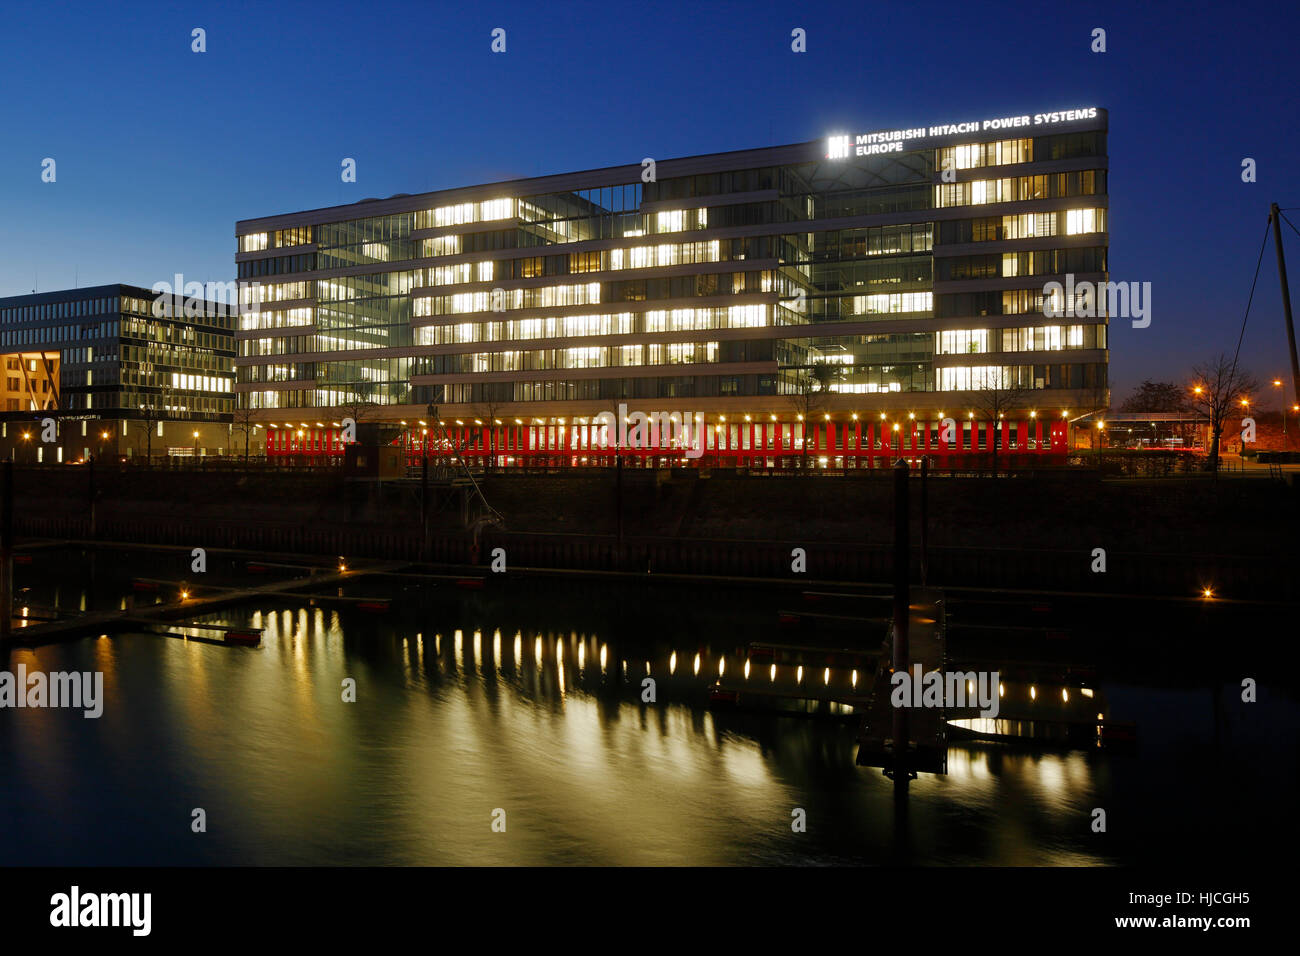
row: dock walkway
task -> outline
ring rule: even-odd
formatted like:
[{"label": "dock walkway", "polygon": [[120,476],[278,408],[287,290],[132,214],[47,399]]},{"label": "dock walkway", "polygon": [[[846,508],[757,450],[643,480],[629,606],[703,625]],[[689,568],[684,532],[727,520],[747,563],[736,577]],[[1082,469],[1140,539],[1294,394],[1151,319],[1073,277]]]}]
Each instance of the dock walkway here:
[{"label": "dock walkway", "polygon": [[23,647],[36,647],[91,635],[111,633],[195,617],[261,597],[317,597],[297,594],[304,588],[332,586],[353,581],[373,574],[388,573],[407,566],[407,562],[382,562],[367,566],[338,570],[321,569],[326,573],[314,573],[250,587],[216,589],[211,593],[153,605],[87,613],[12,629],[12,644]]}]

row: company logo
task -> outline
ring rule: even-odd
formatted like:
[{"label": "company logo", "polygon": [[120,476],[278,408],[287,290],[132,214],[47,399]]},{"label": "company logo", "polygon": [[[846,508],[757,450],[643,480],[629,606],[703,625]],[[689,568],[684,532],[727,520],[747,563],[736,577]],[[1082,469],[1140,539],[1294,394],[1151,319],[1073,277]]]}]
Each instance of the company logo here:
[{"label": "company logo", "polygon": [[850,154],[851,142],[849,135],[832,136],[828,140],[828,148],[827,159],[833,159],[847,158]]},{"label": "company logo", "polygon": [[975,120],[924,127],[877,131],[854,136],[836,135],[828,138],[828,159],[844,159],[851,155],[862,156],[899,152],[916,148],[915,142],[933,138],[1032,127],[1041,127],[1093,119],[1098,116],[1098,107],[1089,107],[1059,111]]}]

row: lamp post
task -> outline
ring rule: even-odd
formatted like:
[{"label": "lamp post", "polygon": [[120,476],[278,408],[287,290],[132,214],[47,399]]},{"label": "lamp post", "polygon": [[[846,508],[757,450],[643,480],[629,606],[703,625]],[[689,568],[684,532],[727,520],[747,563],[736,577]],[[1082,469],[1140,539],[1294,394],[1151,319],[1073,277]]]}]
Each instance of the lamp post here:
[{"label": "lamp post", "polygon": [[[1244,431],[1239,433],[1239,456],[1244,466]],[[1249,400],[1243,397],[1240,401],[1243,411],[1243,416],[1247,415],[1249,411]]]},{"label": "lamp post", "polygon": [[1279,390],[1280,403],[1279,405],[1282,421],[1283,450],[1288,450],[1287,435],[1287,410],[1284,393],[1282,390],[1284,382],[1280,379],[1274,379],[1271,384]]}]

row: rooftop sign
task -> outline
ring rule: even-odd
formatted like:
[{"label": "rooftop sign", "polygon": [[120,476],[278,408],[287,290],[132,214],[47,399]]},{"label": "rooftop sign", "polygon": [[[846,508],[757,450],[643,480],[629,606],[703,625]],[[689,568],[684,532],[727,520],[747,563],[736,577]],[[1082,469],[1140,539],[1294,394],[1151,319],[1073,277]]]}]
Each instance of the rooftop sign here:
[{"label": "rooftop sign", "polygon": [[917,142],[932,138],[1026,128],[1036,128],[1097,118],[1098,108],[1089,107],[1062,111],[1004,117],[925,127],[874,132],[855,135],[836,135],[828,138],[828,159],[841,159],[853,156],[865,156],[904,151],[917,148]]}]

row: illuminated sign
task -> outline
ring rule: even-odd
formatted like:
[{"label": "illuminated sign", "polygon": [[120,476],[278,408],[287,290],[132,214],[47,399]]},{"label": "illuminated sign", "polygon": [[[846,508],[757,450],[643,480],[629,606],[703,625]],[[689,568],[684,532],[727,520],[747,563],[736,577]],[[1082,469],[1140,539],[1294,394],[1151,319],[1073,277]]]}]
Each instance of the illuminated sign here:
[{"label": "illuminated sign", "polygon": [[1004,117],[925,127],[880,131],[852,136],[842,134],[829,137],[827,143],[827,159],[843,159],[852,156],[866,156],[906,151],[917,148],[916,142],[932,138],[1035,127],[1036,128],[1097,118],[1098,108],[1090,107],[1061,111]]}]

